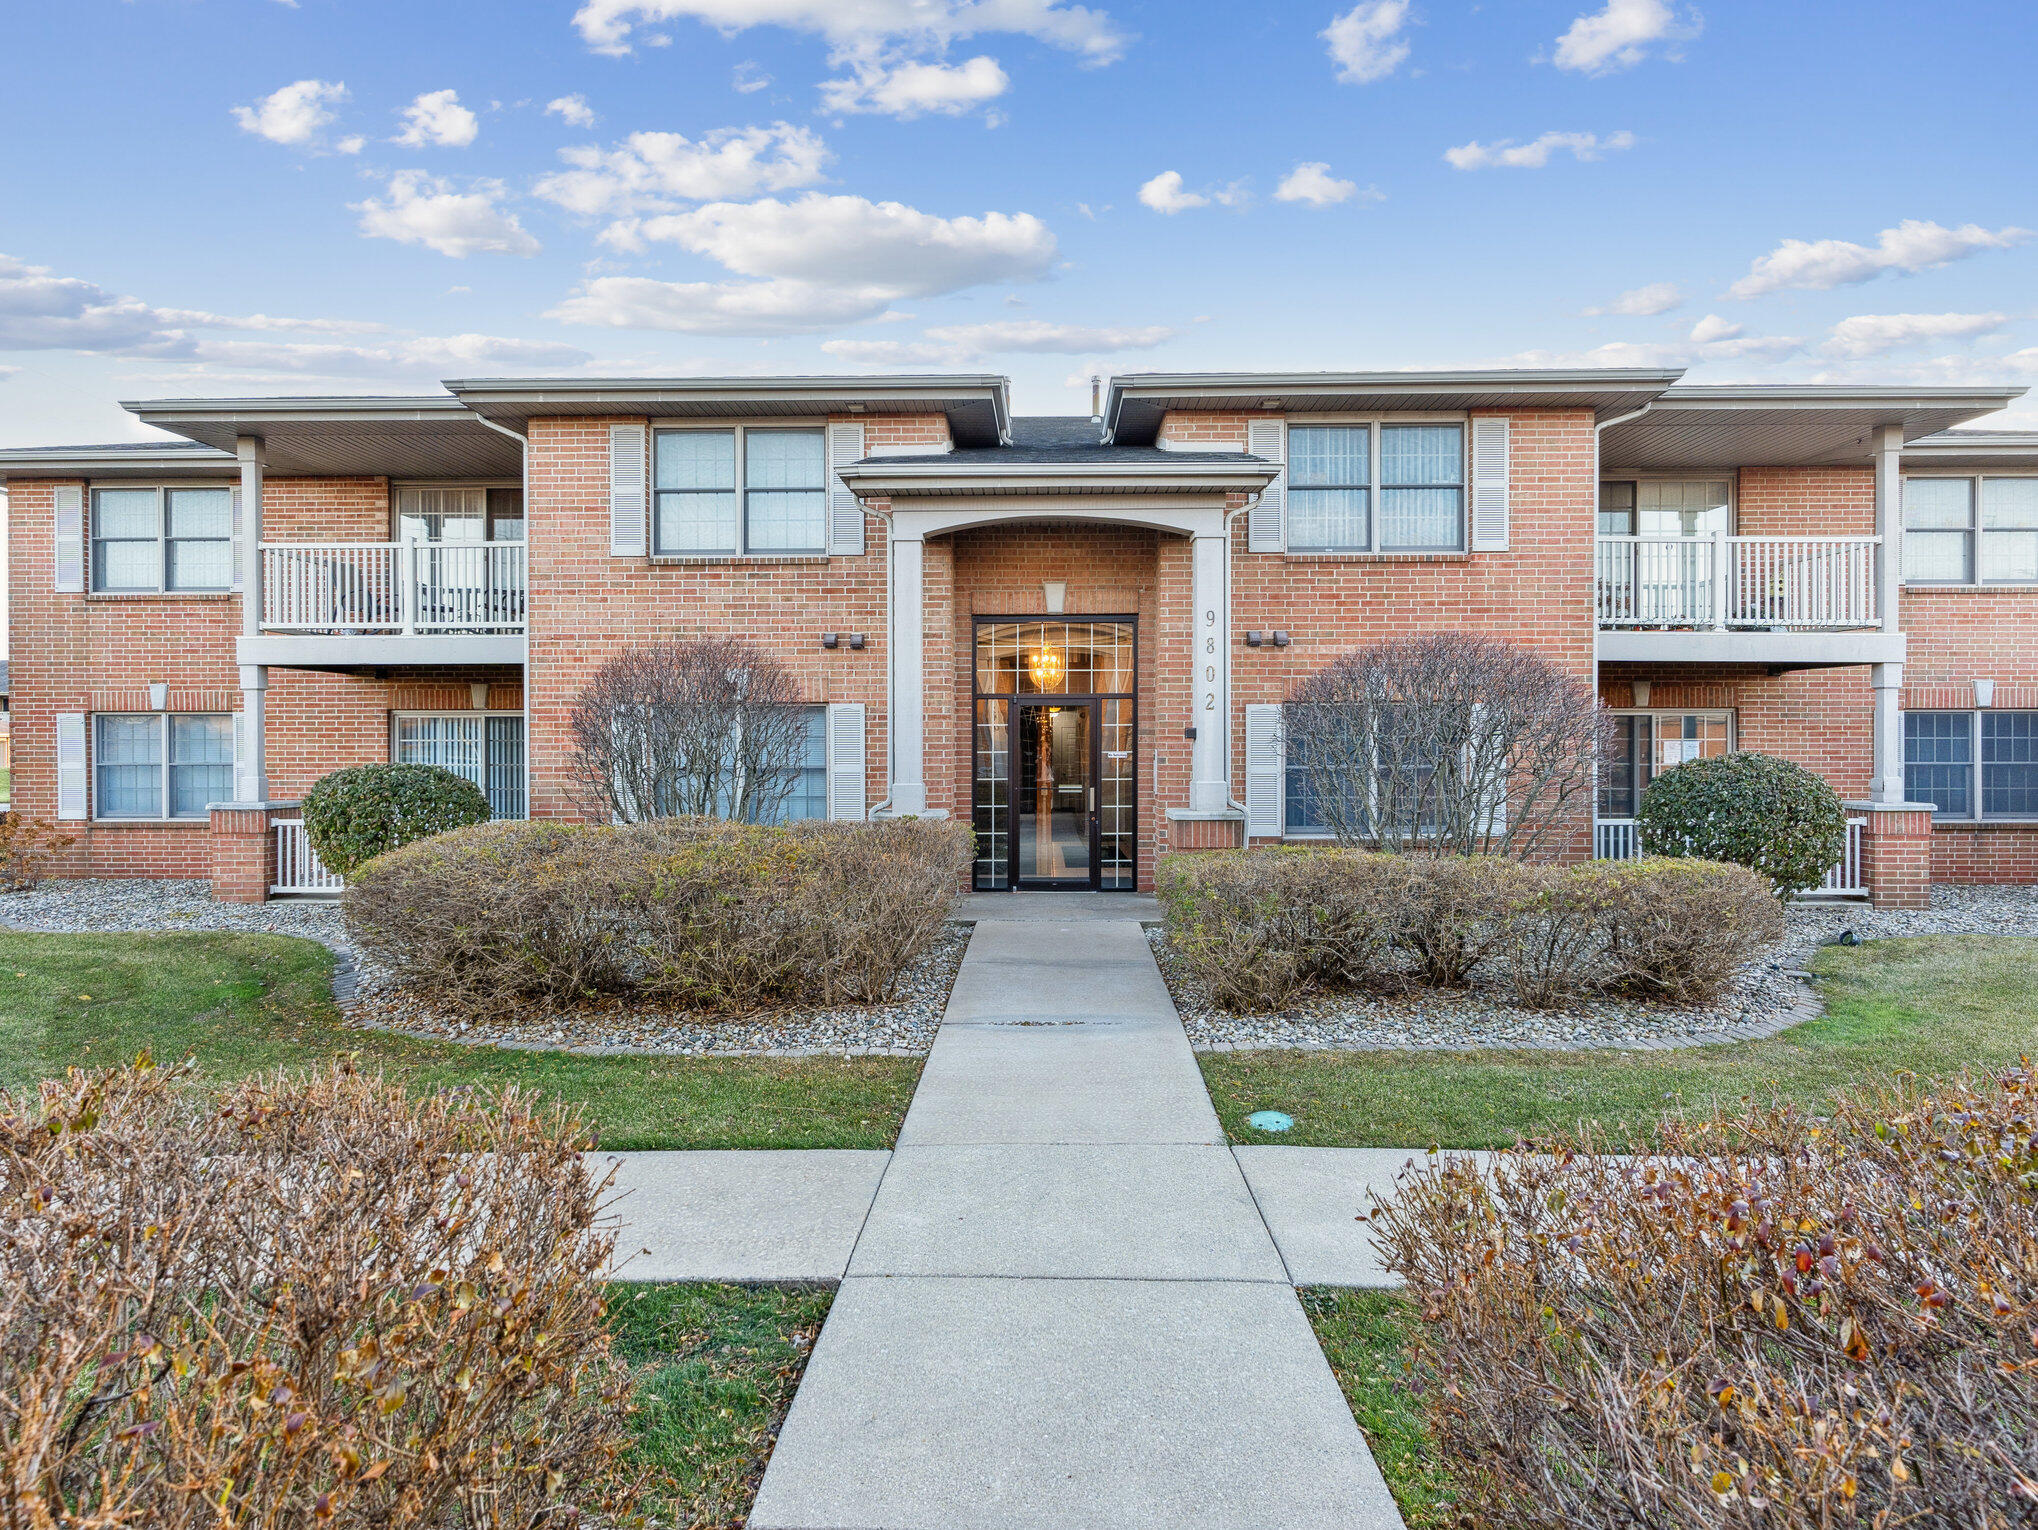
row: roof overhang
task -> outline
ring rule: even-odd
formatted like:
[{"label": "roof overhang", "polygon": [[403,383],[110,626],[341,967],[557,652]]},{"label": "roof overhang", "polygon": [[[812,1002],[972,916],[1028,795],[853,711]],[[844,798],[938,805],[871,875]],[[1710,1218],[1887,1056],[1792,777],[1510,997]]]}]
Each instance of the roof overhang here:
[{"label": "roof overhang", "polygon": [[1899,425],[1910,442],[2002,408],[2026,391],[2020,387],[1740,386],[1677,387],[1648,405],[1644,413],[1609,427],[1602,436],[1601,462],[1610,469],[1660,470],[1871,465],[1877,430]]},{"label": "roof overhang", "polygon": [[1375,413],[1399,411],[1537,407],[1591,410],[1601,420],[1627,412],[1660,395],[1682,375],[1681,370],[1592,368],[1545,370],[1514,369],[1436,372],[1138,374],[1112,378],[1105,418],[1109,439],[1120,445],[1146,445],[1155,440],[1163,416],[1170,410],[1290,413]]},{"label": "roof overhang", "polygon": [[137,445],[0,449],[0,482],[56,478],[121,479],[192,479],[215,480],[235,477],[238,463],[232,453],[179,444],[156,447]]},{"label": "roof overhang", "polygon": [[1043,463],[958,464],[953,458],[932,457],[908,462],[893,461],[854,463],[840,470],[841,479],[862,499],[1010,495],[1257,493],[1278,476],[1279,466],[1262,462],[1106,463],[1089,464]]},{"label": "roof overhang", "polygon": [[446,386],[460,403],[479,415],[521,432],[533,417],[622,415],[655,418],[853,414],[939,413],[945,415],[957,447],[1005,445],[1010,435],[1009,382],[996,374],[906,376],[720,377],[617,379],[491,379],[447,381]]},{"label": "roof overhang", "polygon": [[1956,430],[1908,443],[1903,454],[1904,467],[1914,470],[1957,472],[2013,471],[2030,472],[2038,469],[2038,432],[1986,431],[1969,432]]},{"label": "roof overhang", "polygon": [[122,405],[148,424],[230,453],[241,436],[261,439],[268,472],[280,475],[448,478],[516,478],[522,473],[522,448],[451,397],[343,397],[242,399],[177,399],[127,402]]}]

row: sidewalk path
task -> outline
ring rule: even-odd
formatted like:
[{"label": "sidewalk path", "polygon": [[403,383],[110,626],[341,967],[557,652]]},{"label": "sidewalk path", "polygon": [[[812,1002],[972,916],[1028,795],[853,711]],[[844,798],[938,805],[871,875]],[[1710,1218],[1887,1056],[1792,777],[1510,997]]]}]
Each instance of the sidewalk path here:
[{"label": "sidewalk path", "polygon": [[[1293,1274],[1222,1131],[1139,924],[1140,901],[1075,897],[1059,911],[972,909],[980,920],[913,1103],[850,1252],[842,1283],[764,1478],[750,1522],[754,1530],[1145,1530],[1398,1530],[1401,1521],[1294,1293]],[[755,1201],[762,1208],[804,1195],[815,1223],[804,1248],[777,1247],[772,1260],[822,1264],[871,1155],[815,1155]],[[742,1195],[725,1176],[719,1215],[740,1221]],[[629,1163],[630,1182],[651,1190],[657,1166]],[[1330,1194],[1352,1208],[1364,1191],[1348,1181]],[[1288,1187],[1289,1198],[1321,1198],[1326,1184]]]}]

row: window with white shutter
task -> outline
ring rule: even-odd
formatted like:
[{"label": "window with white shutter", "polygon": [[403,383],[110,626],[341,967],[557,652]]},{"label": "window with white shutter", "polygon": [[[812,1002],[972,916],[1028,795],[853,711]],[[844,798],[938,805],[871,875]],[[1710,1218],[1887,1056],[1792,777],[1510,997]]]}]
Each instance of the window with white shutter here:
[{"label": "window with white shutter", "polygon": [[82,593],[85,588],[84,500],[83,488],[75,485],[58,485],[53,489],[55,570],[54,589],[61,593]]},{"label": "window with white shutter", "polygon": [[1284,831],[1284,795],[1286,778],[1281,706],[1277,704],[1247,704],[1245,711],[1245,799],[1247,810],[1246,832],[1249,838],[1280,837]]},{"label": "window with white shutter", "polygon": [[839,422],[829,425],[827,434],[829,461],[829,553],[840,555],[861,555],[865,550],[865,514],[862,504],[839,476],[840,468],[861,459],[865,453],[863,424],[859,422]]},{"label": "window with white shutter", "polygon": [[57,810],[56,815],[59,820],[84,820],[87,816],[88,804],[86,739],[87,735],[87,717],[81,713],[67,713],[56,716]]},{"label": "window with white shutter", "polygon": [[[1254,552],[1282,552],[1286,545],[1285,507],[1286,475],[1285,470],[1264,489],[1248,514],[1248,549]],[[1266,460],[1286,464],[1286,423],[1283,418],[1249,420],[1247,446],[1248,453]]]},{"label": "window with white shutter", "polygon": [[644,424],[612,424],[609,434],[609,500],[611,555],[619,557],[642,557],[647,551],[646,509],[647,433]]},{"label": "window with white shutter", "polygon": [[863,703],[835,703],[827,707],[828,817],[837,820],[863,821],[867,816],[866,763],[866,709]]},{"label": "window with white shutter", "polygon": [[235,486],[231,491],[230,532],[231,544],[230,557],[231,573],[230,588],[236,592],[242,591],[245,583],[244,562],[244,527],[242,490]]},{"label": "window with white shutter", "polygon": [[1509,546],[1510,495],[1509,472],[1510,442],[1510,420],[1503,416],[1475,418],[1472,422],[1472,453],[1471,547],[1473,551],[1505,551]]}]

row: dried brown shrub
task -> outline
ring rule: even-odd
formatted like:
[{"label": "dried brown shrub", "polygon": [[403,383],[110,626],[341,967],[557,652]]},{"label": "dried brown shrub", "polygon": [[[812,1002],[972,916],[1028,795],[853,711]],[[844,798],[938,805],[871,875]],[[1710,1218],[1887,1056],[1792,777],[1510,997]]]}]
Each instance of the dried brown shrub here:
[{"label": "dried brown shrub", "polygon": [[611,1361],[601,1294],[613,1237],[597,1224],[606,1184],[587,1168],[585,1123],[512,1091],[485,1101],[457,1095],[409,1101],[398,1088],[343,1067],[306,1078],[241,1082],[210,1098],[144,1060],[134,1067],[44,1084],[39,1101],[0,1100],[0,1524],[6,1530],[255,1527],[535,1527],[631,1513],[637,1489],[622,1470],[629,1388],[626,1367]]},{"label": "dried brown shrub", "polygon": [[1686,859],[1649,858],[1607,865],[1597,874],[1607,902],[1609,986],[1642,997],[1677,1003],[1701,1002],[1724,992],[1738,971],[1759,949],[1782,938],[1785,918],[1766,880],[1742,865]]},{"label": "dried brown shrub", "polygon": [[1532,866],[1523,896],[1508,912],[1495,956],[1519,1004],[1532,1008],[1547,1008],[1584,998],[1606,985],[1611,976],[1608,954],[1612,905],[1607,885],[1610,863],[1592,863],[1571,867]]},{"label": "dried brown shrub", "polygon": [[50,821],[25,816],[9,811],[0,811],[0,893],[32,890],[41,883],[58,851],[74,843],[75,835],[60,833]]},{"label": "dried brown shrub", "polygon": [[776,828],[693,817],[600,827],[555,823],[495,824],[462,830],[379,857],[349,884],[343,905],[350,930],[364,951],[446,1012],[482,1017],[530,1006],[555,1009],[604,994],[624,994],[714,1013],[743,1013],[786,1003],[882,1002],[948,916],[969,863],[972,840],[968,827],[947,822],[816,823]]},{"label": "dried brown shrub", "polygon": [[1523,862],[1496,856],[1403,856],[1396,863],[1404,914],[1399,940],[1413,956],[1424,981],[1436,987],[1461,987],[1481,963],[1506,945],[1516,911],[1536,894],[1540,884],[1536,871]]},{"label": "dried brown shrub", "polygon": [[1818,1119],[1791,1105],[1749,1106],[1716,1120],[1668,1120],[1656,1158],[1619,1159],[1595,1133],[1521,1147],[1484,1170],[1460,1158],[1409,1171],[1394,1199],[1372,1214],[1379,1238],[1422,1315],[1414,1362],[1430,1429],[1462,1480],[1474,1524],[1547,1530],[1823,1530],[1841,1526],[2011,1527],[2038,1521],[2038,1075],[2028,1064],[1995,1078],[1924,1085],[1909,1077],[1867,1086]]}]

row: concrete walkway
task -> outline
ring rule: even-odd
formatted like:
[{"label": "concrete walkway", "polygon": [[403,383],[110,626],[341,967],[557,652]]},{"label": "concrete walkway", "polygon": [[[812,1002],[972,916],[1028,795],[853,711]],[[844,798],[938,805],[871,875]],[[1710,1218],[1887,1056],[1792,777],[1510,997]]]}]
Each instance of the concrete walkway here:
[{"label": "concrete walkway", "polygon": [[[1293,1291],[1295,1276],[1218,1121],[1139,924],[1142,900],[1074,900],[1059,913],[971,908],[978,925],[908,1117],[848,1253],[840,1288],[759,1490],[752,1530],[1006,1530],[1087,1527],[1172,1530],[1384,1530],[1402,1523]],[[835,1258],[874,1154],[739,1155],[806,1160],[812,1172],[788,1166],[774,1187],[746,1185],[743,1164],[686,1171],[723,1186],[697,1257],[650,1256],[695,1274],[742,1259],[740,1223],[757,1209],[785,1205],[768,1263],[819,1271]],[[1271,1169],[1266,1181],[1298,1204],[1322,1193]],[[1349,1220],[1364,1190],[1348,1180],[1331,1193]],[[650,1192],[660,1169],[626,1161],[626,1179]],[[1306,1269],[1322,1264],[1321,1249],[1297,1241]],[[650,1228],[644,1209],[632,1214],[631,1244]]]}]

